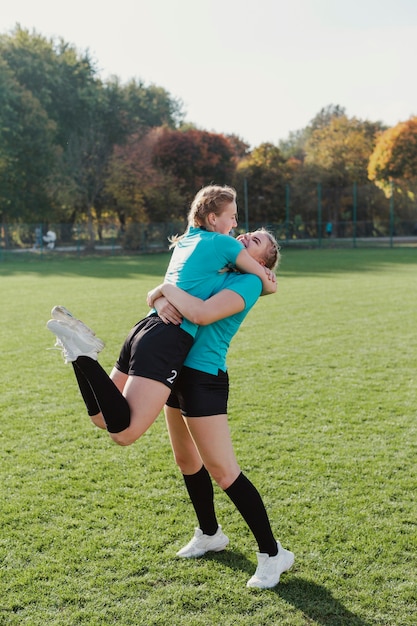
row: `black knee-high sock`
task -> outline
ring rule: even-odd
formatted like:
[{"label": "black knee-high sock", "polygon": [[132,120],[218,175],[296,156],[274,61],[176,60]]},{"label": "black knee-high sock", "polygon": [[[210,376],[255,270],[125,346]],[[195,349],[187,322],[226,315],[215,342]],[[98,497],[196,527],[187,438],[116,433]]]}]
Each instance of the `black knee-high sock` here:
[{"label": "black knee-high sock", "polygon": [[78,366],[76,362],[72,362],[72,364],[79,388],[82,397],[86,406],[87,410],[89,416],[93,416],[99,414],[101,411],[99,407],[95,396],[87,380]]},{"label": "black knee-high sock", "polygon": [[267,513],[262,499],[259,493],[253,484],[241,473],[232,485],[225,489],[225,492],[232,501],[248,525],[254,536],[258,544],[259,552],[269,554],[269,556],[274,556],[278,553],[277,544],[272,531]]},{"label": "black knee-high sock", "polygon": [[204,465],[197,473],[190,475],[183,475],[184,481],[190,498],[197,516],[200,528],[205,535],[214,535],[218,529],[218,525],[214,508],[214,494],[213,485],[209,474]]},{"label": "black knee-high sock", "polygon": [[102,414],[108,430],[111,433],[117,433],[126,429],[130,424],[130,408],[128,402],[99,363],[95,360],[86,356],[81,356],[76,359],[76,365],[82,373],[87,381],[93,393]]}]

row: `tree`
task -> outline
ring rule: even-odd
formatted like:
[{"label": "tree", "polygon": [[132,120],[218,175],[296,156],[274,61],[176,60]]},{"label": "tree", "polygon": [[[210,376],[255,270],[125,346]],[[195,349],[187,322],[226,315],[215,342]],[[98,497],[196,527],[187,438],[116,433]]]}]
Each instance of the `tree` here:
[{"label": "tree", "polygon": [[369,159],[368,174],[370,180],[375,181],[376,185],[389,194],[390,192],[391,181],[398,183],[407,182],[412,184],[417,182],[417,116],[413,116],[408,121],[402,122],[393,127],[386,130],[379,135],[374,150]]},{"label": "tree", "polygon": [[339,105],[330,104],[322,108],[311,121],[308,127],[312,132],[328,127],[333,121],[338,118],[347,117],[345,108]]},{"label": "tree", "polygon": [[153,152],[163,128],[149,130],[145,133],[130,136],[125,145],[115,147],[109,166],[108,175],[105,190],[112,200],[123,231],[129,220],[137,222],[163,221],[177,218],[183,210],[185,205],[185,199],[181,196],[175,180],[170,174],[156,168],[153,159]]},{"label": "tree", "polygon": [[305,128],[290,132],[288,138],[280,141],[278,145],[285,159],[294,158],[300,161],[304,161],[305,155],[305,147],[313,132],[317,130],[326,128],[331,124],[332,120],[346,115],[344,108],[339,105],[334,105],[330,104],[320,110]]},{"label": "tree", "polygon": [[[38,170],[36,184],[32,184],[25,200],[26,216],[29,208],[38,214],[42,204],[47,206],[49,219],[53,217],[58,218],[71,212],[74,216],[79,198],[80,159],[74,158],[77,145],[83,143],[82,149],[85,155],[85,141],[92,117],[90,105],[96,84],[93,66],[87,55],[79,56],[75,49],[60,40],[58,44],[35,33],[31,34],[18,26],[12,36],[3,36],[0,41],[1,57],[6,63],[20,89],[28,94],[26,99],[37,103],[38,110],[42,112],[42,118],[38,114],[36,121],[32,120],[31,134],[36,133],[39,137],[48,138],[54,158],[49,160],[48,173]],[[30,141],[30,133],[26,133],[25,152],[33,162],[42,162],[45,151],[44,147],[35,154],[36,144]],[[45,191],[45,197],[42,203],[33,190],[41,186]],[[48,135],[43,131],[46,124],[49,130]],[[77,162],[77,168],[70,169]]]},{"label": "tree", "polygon": [[[38,170],[38,180],[27,187],[28,195],[25,200],[26,216],[39,205],[46,208],[51,218],[74,221],[77,215],[87,216],[91,235],[91,245],[94,241],[93,220],[105,208],[107,200],[104,191],[108,165],[115,145],[123,146],[129,136],[144,131],[151,126],[165,124],[173,129],[182,119],[181,104],[170,97],[164,89],[153,85],[149,87],[134,81],[123,87],[116,78],[104,83],[96,77],[95,65],[87,53],[80,53],[73,47],[63,41],[48,40],[35,32],[31,33],[17,26],[13,34],[0,37],[0,58],[8,73],[7,80],[20,95],[11,102],[11,112],[4,110],[1,117],[9,116],[7,128],[10,136],[23,137],[21,108],[24,95],[26,110],[32,108],[32,126],[25,130],[27,140],[33,136],[33,140],[26,147],[26,154],[34,159],[27,172]],[[16,214],[23,215],[23,204],[13,195],[18,189],[3,186],[3,196],[7,191],[9,205],[16,208]],[[19,171],[10,153],[8,160],[8,177],[11,181]],[[8,142],[9,150],[17,150],[18,143]],[[41,167],[49,158],[48,175]],[[45,192],[42,198],[33,191],[42,188]],[[7,166],[3,156],[1,170]],[[39,145],[42,136],[44,145]],[[41,154],[36,152],[38,144]]]},{"label": "tree", "polygon": [[198,189],[207,184],[214,182],[218,184],[229,184],[234,171],[234,154],[231,145],[223,135],[192,129],[184,131],[165,128],[161,134],[154,148],[154,164],[163,171],[170,174],[174,177],[182,195],[192,198]]},{"label": "tree", "polygon": [[306,153],[305,162],[316,169],[318,180],[334,186],[345,186],[354,182],[361,183],[366,182],[367,163],[374,147],[376,129],[372,130],[366,124],[355,118],[350,119],[346,116],[334,117],[327,126],[320,127],[313,131],[305,147]]},{"label": "tree", "polygon": [[0,56],[0,216],[2,222],[15,218],[32,219],[34,215],[40,220],[46,217],[49,205],[46,181],[57,155],[57,151],[53,141],[55,126],[49,118],[37,99],[27,90],[18,83],[4,60]]},{"label": "tree", "polygon": [[408,120],[386,130],[379,135],[374,151],[370,158],[368,168],[369,179],[375,182],[376,186],[384,191],[385,196],[391,198],[394,194],[395,213],[397,225],[396,229],[400,226],[400,222],[413,223],[415,231],[416,215],[415,201],[417,194],[417,116],[413,116]]},{"label": "tree", "polygon": [[[367,164],[374,147],[377,133],[381,127],[379,123],[364,122],[355,118],[348,118],[345,114],[331,118],[329,125],[319,125],[311,134],[305,146],[305,165],[309,168],[310,176],[326,190],[323,196],[323,208],[327,215],[327,219],[333,223],[334,233],[338,234],[338,222],[349,220],[352,216],[352,195],[351,191],[353,184],[362,185],[367,184]],[[344,194],[345,188],[349,190],[346,198]]]},{"label": "tree", "polygon": [[285,188],[288,170],[285,161],[279,148],[270,143],[263,143],[238,164],[236,174],[236,186],[239,190],[240,199],[242,198],[243,182],[246,178],[248,193],[248,199],[250,220],[262,223],[282,221],[285,217]]},{"label": "tree", "polygon": [[111,82],[120,87],[123,98],[123,108],[129,124],[129,132],[134,133],[141,129],[165,126],[172,129],[176,128],[182,123],[184,115],[182,101],[172,98],[166,90],[153,84],[147,86],[141,81],[130,80],[125,86],[120,86],[117,78],[113,78]]},{"label": "tree", "polygon": [[228,141],[233,152],[236,164],[243,158],[249,155],[250,151],[250,145],[240,137],[234,134],[229,134],[225,136]]}]

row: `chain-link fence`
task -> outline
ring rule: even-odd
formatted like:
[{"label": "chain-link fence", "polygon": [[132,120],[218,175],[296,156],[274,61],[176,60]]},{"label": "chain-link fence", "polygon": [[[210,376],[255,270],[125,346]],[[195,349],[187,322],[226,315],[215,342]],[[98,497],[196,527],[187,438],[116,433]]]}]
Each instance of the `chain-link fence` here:
[{"label": "chain-link fence", "polygon": [[[391,194],[387,196],[373,184],[338,188],[318,185],[302,189],[287,184],[280,195],[256,195],[252,197],[249,208],[247,193],[241,194],[239,201],[239,224],[236,234],[264,226],[272,232],[283,246],[303,246],[313,247],[342,246],[346,247],[412,245],[417,245],[417,209],[416,194],[391,188]],[[186,222],[185,216],[183,220],[157,223],[143,223],[132,221],[122,225],[116,218],[72,223],[0,223],[0,254],[4,256],[7,251],[62,252],[79,254],[92,253],[120,254],[145,253],[168,251],[170,237],[185,232]]]},{"label": "chain-link fence", "polygon": [[84,252],[101,252],[114,253],[118,251],[146,253],[164,251],[169,249],[169,238],[184,231],[185,223],[178,222],[156,223],[149,224],[133,223],[124,228],[115,222],[96,220],[93,225],[81,224],[51,223],[47,225],[39,224],[2,224],[0,232],[0,247],[5,251],[54,251],[79,253]]},{"label": "chain-link fence", "polygon": [[[171,237],[184,231],[186,225],[170,223],[138,224],[125,230],[120,229],[114,224],[95,224],[93,230],[84,225],[51,224],[46,227],[34,224],[9,224],[1,226],[0,251],[2,257],[8,252],[63,253],[78,255],[89,253],[118,254],[145,254],[168,251]],[[337,223],[337,233],[332,222],[304,221],[297,219],[277,224],[265,224],[250,222],[236,229],[236,234],[264,226],[273,233],[283,247],[356,247],[412,245],[417,246],[417,225],[410,221],[397,222],[394,230],[390,221],[369,222],[361,221],[357,222],[345,221]]]}]

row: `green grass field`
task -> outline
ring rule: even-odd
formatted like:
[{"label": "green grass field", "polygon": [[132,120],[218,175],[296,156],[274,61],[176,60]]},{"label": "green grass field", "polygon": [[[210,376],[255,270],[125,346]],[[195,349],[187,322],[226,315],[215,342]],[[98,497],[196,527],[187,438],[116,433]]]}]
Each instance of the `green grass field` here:
[{"label": "green grass field", "polygon": [[231,391],[229,409],[232,434],[240,465],[262,494],[278,539],[296,554],[296,563],[273,591],[250,590],[244,586],[256,567],[255,540],[225,494],[215,487],[218,518],[231,541],[227,551],[195,560],[177,560],[174,553],[193,535],[195,518],[179,473],[174,464],[162,415],[142,439],[129,448],[119,448],[89,423],[70,365],[64,366],[60,352],[50,351],[55,339],[44,327],[53,304],[64,304],[107,341],[99,361],[110,371],[128,329],[146,313],[145,293],[161,280],[169,256],[86,258],[33,257],[9,254],[0,264],[1,304],[0,434],[1,502],[0,514],[1,534],[0,624],[22,625],[219,626],[371,626],[416,626],[416,563],[417,249],[361,250],[284,250],[277,295],[260,299],[231,345],[229,360]]}]

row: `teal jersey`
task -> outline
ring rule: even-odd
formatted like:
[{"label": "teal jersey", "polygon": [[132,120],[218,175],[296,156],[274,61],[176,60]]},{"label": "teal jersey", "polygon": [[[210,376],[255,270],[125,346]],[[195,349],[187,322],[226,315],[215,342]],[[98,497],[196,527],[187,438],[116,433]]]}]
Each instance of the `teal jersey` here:
[{"label": "teal jersey", "polygon": [[[192,295],[205,300],[215,293],[220,290],[228,274],[219,272],[229,264],[234,265],[239,254],[245,247],[231,236],[207,231],[200,228],[190,227],[175,247],[165,276],[165,281],[175,285]],[[194,337],[199,327],[185,318],[180,326]]]},{"label": "teal jersey", "polygon": [[258,299],[262,291],[262,283],[260,278],[251,274],[228,273],[224,281],[221,289],[227,289],[238,293],[243,299],[245,303],[244,309],[240,312],[206,326],[199,326],[193,345],[185,360],[184,365],[217,376],[218,370],[227,371],[226,356],[231,341],[246,316]]}]

